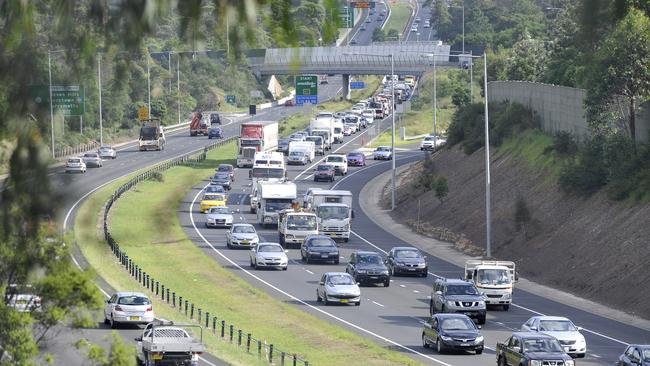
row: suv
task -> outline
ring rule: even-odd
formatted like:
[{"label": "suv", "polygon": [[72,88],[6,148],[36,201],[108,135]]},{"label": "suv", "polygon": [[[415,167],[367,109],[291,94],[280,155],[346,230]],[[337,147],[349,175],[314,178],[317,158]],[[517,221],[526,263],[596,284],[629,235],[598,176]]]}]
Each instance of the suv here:
[{"label": "suv", "polygon": [[334,167],[336,174],[342,175],[347,175],[348,169],[347,161],[347,157],[344,155],[334,154],[326,156],[325,163],[335,166]]},{"label": "suv", "polygon": [[369,251],[356,251],[351,254],[348,264],[346,268],[346,272],[353,276],[356,282],[361,283],[382,283],[384,287],[390,287],[390,277],[388,269],[384,263],[384,261],[378,253]]},{"label": "suv", "polygon": [[481,295],[473,283],[463,280],[438,278],[433,285],[430,304],[430,314],[443,313],[462,313],[477,321],[478,324],[484,324],[486,320],[486,307],[483,295]]}]

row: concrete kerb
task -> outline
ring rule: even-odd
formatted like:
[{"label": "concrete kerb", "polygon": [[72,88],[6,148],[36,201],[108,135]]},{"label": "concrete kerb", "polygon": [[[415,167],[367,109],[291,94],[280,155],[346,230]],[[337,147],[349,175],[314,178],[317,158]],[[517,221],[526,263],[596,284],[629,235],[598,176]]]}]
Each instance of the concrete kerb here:
[{"label": "concrete kerb", "polygon": [[[359,203],[364,213],[376,224],[412,246],[417,247],[457,266],[463,267],[466,260],[479,258],[466,255],[457,251],[452,244],[431,238],[415,232],[409,227],[394,221],[387,210],[382,209],[379,205],[377,197],[381,197],[383,189],[391,178],[390,169],[369,181],[362,189],[359,196]],[[612,309],[598,303],[542,285],[520,277],[516,287],[531,293],[581,310],[631,326],[650,331],[650,321],[618,310]],[[414,163],[410,163],[397,168],[397,175],[410,168]]]}]

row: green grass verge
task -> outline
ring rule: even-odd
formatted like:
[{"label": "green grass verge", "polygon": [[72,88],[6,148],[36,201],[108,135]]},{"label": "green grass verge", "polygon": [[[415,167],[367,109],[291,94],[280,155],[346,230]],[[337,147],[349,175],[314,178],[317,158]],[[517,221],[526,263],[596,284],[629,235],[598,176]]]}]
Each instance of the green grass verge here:
[{"label": "green grass verge", "polygon": [[539,130],[535,130],[529,129],[505,140],[497,150],[498,153],[509,153],[513,156],[522,160],[535,170],[543,170],[549,173],[546,176],[554,181],[559,177],[563,161],[561,157],[558,157],[556,153],[550,149],[553,143],[553,137]]},{"label": "green grass verge", "polygon": [[[389,2],[388,4],[390,8],[391,13],[384,30],[387,35],[391,29],[395,29],[400,35],[404,32],[412,13],[412,8],[405,2],[393,3]],[[410,31],[407,28],[406,32]]]},{"label": "green grass verge", "polygon": [[[204,254],[185,234],[178,219],[177,212],[183,199],[192,186],[209,176],[218,162],[233,160],[236,146],[232,144],[209,153],[208,160],[193,167],[175,167],[163,174],[164,182],[142,182],[137,188],[125,194],[113,208],[110,222],[112,234],[124,250],[149,274],[187,299],[191,299],[199,307],[247,332],[253,333],[253,337],[263,337],[277,348],[303,355],[313,364],[326,365],[339,365],[348,363],[351,355],[364,360],[364,365],[414,365],[419,363],[399,353],[391,351],[342,328],[315,317],[271,296],[249,284]],[[115,288],[143,290],[121,267],[102,238],[100,218],[103,204],[120,182],[116,182],[96,192],[80,207],[75,224],[75,236],[85,257],[100,276]],[[253,365],[265,363],[212,334],[211,329],[204,335],[209,352],[235,365]],[[153,300],[158,317],[187,322],[190,320],[157,299]]]}]

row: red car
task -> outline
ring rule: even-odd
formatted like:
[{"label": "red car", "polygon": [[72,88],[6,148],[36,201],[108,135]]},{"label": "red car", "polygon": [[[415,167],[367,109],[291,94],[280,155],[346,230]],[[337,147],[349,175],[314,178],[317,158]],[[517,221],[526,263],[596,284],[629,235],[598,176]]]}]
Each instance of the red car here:
[{"label": "red car", "polygon": [[314,182],[323,180],[331,182],[335,182],[335,169],[333,165],[329,164],[319,164],[316,168],[314,172]]},{"label": "red car", "polygon": [[295,106],[295,104],[293,100],[294,99],[290,99],[286,101],[285,100],[284,106],[286,107]]}]

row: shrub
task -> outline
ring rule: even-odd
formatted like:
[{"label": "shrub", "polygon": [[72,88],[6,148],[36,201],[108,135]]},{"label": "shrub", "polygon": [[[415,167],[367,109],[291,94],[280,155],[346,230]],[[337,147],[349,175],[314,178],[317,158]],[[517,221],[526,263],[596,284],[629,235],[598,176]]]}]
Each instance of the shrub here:
[{"label": "shrub", "polygon": [[560,187],[567,192],[572,192],[582,194],[590,194],[595,192],[604,186],[607,182],[607,171],[604,165],[604,136],[596,136],[586,140],[584,145],[580,150],[576,158],[568,162],[561,170],[559,180]]},{"label": "shrub", "polygon": [[578,145],[576,141],[571,133],[566,131],[560,131],[553,136],[553,140],[552,149],[560,155],[565,156],[572,156],[576,154],[578,150]]},{"label": "shrub", "polygon": [[164,180],[163,174],[161,172],[157,171],[153,171],[150,176],[149,179],[149,180],[159,182],[163,182]]},{"label": "shrub", "polygon": [[515,203],[514,214],[514,221],[516,230],[519,231],[523,229],[526,234],[526,225],[531,222],[532,219],[530,211],[527,206],[524,196],[519,195]]},{"label": "shrub", "polygon": [[436,198],[438,198],[443,203],[443,199],[447,196],[449,190],[448,185],[447,179],[443,176],[440,176],[436,179],[435,179],[432,185],[432,188],[434,192]]}]

